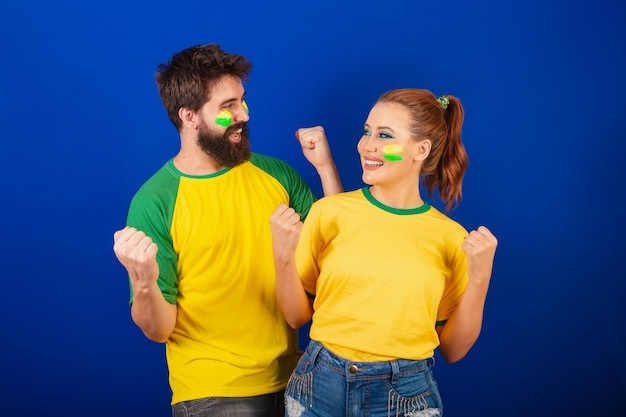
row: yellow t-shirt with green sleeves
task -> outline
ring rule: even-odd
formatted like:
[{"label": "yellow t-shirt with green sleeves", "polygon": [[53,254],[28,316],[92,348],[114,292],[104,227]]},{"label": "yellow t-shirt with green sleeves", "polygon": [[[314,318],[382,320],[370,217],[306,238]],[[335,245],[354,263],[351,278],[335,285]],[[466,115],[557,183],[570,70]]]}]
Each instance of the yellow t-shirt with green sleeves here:
[{"label": "yellow t-shirt with green sleeves", "polygon": [[314,308],[310,336],[338,355],[353,361],[383,361],[397,359],[420,360],[431,357],[439,343],[435,327],[448,319],[458,304],[468,282],[466,256],[461,247],[467,232],[462,226],[427,204],[415,209],[397,209],[386,206],[375,199],[367,187],[360,190],[324,197],[314,204],[305,222],[296,254],[297,269],[306,291],[314,297]]},{"label": "yellow t-shirt with green sleeves", "polygon": [[143,231],[158,245],[157,261],[160,269],[158,284],[167,302],[177,305],[177,318],[174,331],[166,343],[166,352],[173,403],[213,396],[233,397],[254,396],[276,392],[284,388],[299,357],[297,334],[287,325],[275,300],[275,275],[271,243],[270,216],[281,203],[288,204],[305,218],[315,198],[311,190],[292,168],[280,160],[253,153],[250,160],[238,166],[205,176],[189,176],[178,171],[170,160],[142,186],[132,200],[127,224]]}]

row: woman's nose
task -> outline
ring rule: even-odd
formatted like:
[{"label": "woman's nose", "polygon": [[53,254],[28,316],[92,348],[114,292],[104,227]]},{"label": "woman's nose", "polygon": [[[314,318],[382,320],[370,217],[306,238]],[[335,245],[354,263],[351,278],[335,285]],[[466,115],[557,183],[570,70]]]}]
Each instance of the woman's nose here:
[{"label": "woman's nose", "polygon": [[376,146],[375,141],[371,139],[373,138],[367,136],[363,136],[361,140],[361,146],[364,151],[372,152],[376,150]]}]

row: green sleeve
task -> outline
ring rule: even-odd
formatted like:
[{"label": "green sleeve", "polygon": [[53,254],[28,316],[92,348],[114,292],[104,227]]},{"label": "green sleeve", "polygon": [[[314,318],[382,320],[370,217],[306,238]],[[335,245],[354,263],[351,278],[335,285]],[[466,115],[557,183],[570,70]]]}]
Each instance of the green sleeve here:
[{"label": "green sleeve", "polygon": [[[142,231],[151,238],[158,248],[157,261],[159,268],[158,285],[166,301],[172,304],[176,303],[178,277],[177,276],[177,256],[174,250],[170,230],[179,181],[179,177],[170,170],[167,165],[162,168],[142,186],[131,201],[127,221],[127,225]],[[131,305],[134,298],[131,287],[130,300]]]},{"label": "green sleeve", "polygon": [[303,221],[307,216],[312,205],[316,198],[313,192],[300,175],[289,165],[285,162],[274,158],[258,154],[253,154],[250,161],[255,165],[268,173],[281,183],[289,195],[289,204],[295,211],[299,213]]}]

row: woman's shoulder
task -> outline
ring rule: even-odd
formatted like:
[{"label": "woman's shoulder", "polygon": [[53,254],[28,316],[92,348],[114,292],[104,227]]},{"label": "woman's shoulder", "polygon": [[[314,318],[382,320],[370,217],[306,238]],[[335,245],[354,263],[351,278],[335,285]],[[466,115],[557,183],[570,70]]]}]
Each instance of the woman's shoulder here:
[{"label": "woman's shoulder", "polygon": [[436,208],[431,206],[426,214],[435,221],[439,223],[438,227],[440,227],[445,230],[449,233],[453,233],[463,235],[463,236],[467,235],[467,231],[462,224],[445,214]]},{"label": "woman's shoulder", "polygon": [[361,189],[355,189],[357,190],[347,191],[322,197],[314,203],[321,206],[328,205],[337,204],[341,202],[345,202],[363,200],[364,198]]}]

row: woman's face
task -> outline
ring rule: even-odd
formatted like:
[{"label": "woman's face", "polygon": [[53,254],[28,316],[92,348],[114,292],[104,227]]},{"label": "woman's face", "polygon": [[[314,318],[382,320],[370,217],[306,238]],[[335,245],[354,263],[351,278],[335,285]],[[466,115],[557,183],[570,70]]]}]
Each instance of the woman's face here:
[{"label": "woman's face", "polygon": [[[381,185],[387,183],[395,183],[408,182],[413,185],[419,180],[419,174],[424,156],[423,143],[428,141],[423,140],[419,142],[413,139],[409,129],[410,113],[405,107],[399,104],[382,102],[375,105],[371,110],[364,126],[363,135],[357,146],[358,151],[361,157],[361,163],[363,171],[362,177],[364,182],[371,185]],[[426,156],[431,147],[427,146]]]}]

